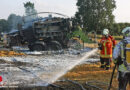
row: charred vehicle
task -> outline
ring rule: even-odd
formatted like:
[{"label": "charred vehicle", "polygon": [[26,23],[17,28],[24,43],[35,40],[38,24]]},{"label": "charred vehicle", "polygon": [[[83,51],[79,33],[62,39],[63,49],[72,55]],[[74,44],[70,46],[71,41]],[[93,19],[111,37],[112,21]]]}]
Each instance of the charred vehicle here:
[{"label": "charred vehicle", "polygon": [[[27,22],[26,21],[23,25],[19,25],[19,29],[17,33],[17,36],[14,37],[17,37],[18,40],[17,41],[19,42],[14,42],[16,39],[17,38],[14,38],[15,40],[11,39],[10,42],[10,46],[12,46],[22,44],[26,42],[28,44],[28,48],[32,51],[36,51],[53,50],[59,50],[63,48],[67,47],[67,43],[69,39],[68,40],[67,34],[71,32],[71,20],[69,18],[57,17],[52,17],[52,15],[48,15],[50,16],[42,18],[41,17],[31,21]],[[64,15],[56,13],[53,14],[56,14],[64,16]],[[49,12],[45,12],[43,13],[47,13]]]}]

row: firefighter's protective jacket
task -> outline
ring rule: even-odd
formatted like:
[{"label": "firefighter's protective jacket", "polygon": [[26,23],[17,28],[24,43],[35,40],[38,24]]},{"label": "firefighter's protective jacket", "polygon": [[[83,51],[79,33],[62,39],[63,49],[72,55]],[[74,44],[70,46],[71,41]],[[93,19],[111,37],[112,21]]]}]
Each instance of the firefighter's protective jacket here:
[{"label": "firefighter's protective jacket", "polygon": [[[114,62],[115,62],[119,61],[119,57],[122,57],[122,53],[121,55],[122,49],[121,50],[123,43],[122,41],[118,43],[115,47],[113,53],[113,58]],[[120,64],[119,63],[118,71],[124,72],[128,70],[127,69],[124,64],[124,63]],[[130,43],[130,37],[127,37],[123,40],[129,41]],[[129,58],[128,56],[127,58]],[[120,60],[121,60],[121,59],[120,58]]]},{"label": "firefighter's protective jacket", "polygon": [[112,58],[112,46],[113,46],[111,38],[109,37],[105,38],[107,37],[102,37],[101,41],[100,42],[102,46],[101,45],[101,49],[100,54],[101,58]]},{"label": "firefighter's protective jacket", "polygon": [[113,47],[115,47],[116,44],[116,40],[110,35],[108,36],[111,38]]}]

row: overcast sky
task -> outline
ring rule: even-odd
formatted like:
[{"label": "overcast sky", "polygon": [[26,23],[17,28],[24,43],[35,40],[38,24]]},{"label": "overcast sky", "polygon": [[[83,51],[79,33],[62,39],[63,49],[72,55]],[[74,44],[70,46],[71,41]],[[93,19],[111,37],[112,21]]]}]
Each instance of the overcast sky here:
[{"label": "overcast sky", "polygon": [[[14,13],[18,15],[24,15],[24,8],[23,3],[28,2],[26,1],[30,1],[34,3],[35,3],[35,7],[38,12],[44,12],[49,11],[61,13],[69,16],[74,16],[74,15],[77,10],[76,5],[76,1],[78,0],[0,0],[0,19],[4,18],[4,20],[5,18],[6,20],[9,15],[9,14]],[[130,24],[130,0],[115,0],[116,2],[117,8],[114,10],[113,14],[115,15],[115,17],[116,22],[129,22]]]}]

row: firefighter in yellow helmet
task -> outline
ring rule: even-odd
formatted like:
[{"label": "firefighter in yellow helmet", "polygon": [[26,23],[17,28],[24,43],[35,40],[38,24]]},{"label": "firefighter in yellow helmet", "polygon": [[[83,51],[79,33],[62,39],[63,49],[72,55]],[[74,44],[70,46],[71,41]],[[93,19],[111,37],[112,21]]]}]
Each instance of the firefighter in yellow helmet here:
[{"label": "firefighter in yellow helmet", "polygon": [[129,82],[129,86],[130,84],[130,27],[127,27],[123,29],[122,32],[123,36],[123,40],[118,43],[115,47],[113,53],[113,57],[114,63],[118,65],[118,78],[119,86],[119,90],[126,90],[127,83]]}]

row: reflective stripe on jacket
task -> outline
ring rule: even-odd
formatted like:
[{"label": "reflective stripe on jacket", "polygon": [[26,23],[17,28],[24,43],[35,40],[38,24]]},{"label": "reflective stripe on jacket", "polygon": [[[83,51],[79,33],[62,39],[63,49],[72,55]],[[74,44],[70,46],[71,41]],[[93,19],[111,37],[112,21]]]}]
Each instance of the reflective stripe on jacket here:
[{"label": "reflective stripe on jacket", "polygon": [[102,45],[102,49],[100,53],[100,56],[103,58],[112,58],[112,42],[111,38],[108,37],[108,38],[103,37],[100,42]]},{"label": "reflective stripe on jacket", "polygon": [[127,71],[127,69],[124,64],[120,64],[122,65],[119,65],[118,70],[119,71],[123,72],[126,71]]}]

